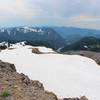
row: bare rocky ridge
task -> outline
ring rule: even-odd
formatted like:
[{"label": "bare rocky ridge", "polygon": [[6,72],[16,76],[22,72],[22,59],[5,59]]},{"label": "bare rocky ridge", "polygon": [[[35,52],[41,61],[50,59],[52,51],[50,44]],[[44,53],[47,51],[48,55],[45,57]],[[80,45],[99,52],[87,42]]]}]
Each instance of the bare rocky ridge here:
[{"label": "bare rocky ridge", "polygon": [[[58,99],[56,95],[54,93],[46,91],[45,90],[43,86],[43,84],[38,81],[34,81],[29,79],[28,76],[25,75],[21,73],[22,74],[17,73],[14,64],[11,64],[0,61],[0,96],[0,100],[89,100],[84,96],[80,98],[70,98]],[[3,93],[3,91],[8,91],[6,92],[10,94],[8,96],[3,94],[2,96],[1,93]]]}]

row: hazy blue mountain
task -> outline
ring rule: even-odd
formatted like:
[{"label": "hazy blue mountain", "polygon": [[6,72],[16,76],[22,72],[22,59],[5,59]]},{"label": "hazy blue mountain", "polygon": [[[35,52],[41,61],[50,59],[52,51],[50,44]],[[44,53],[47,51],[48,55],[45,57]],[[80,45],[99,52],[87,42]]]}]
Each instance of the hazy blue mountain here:
[{"label": "hazy blue mountain", "polygon": [[53,27],[53,29],[63,37],[67,42],[68,43],[73,43],[79,40],[84,37],[88,37],[91,36],[95,37],[100,38],[100,30],[90,29],[86,29],[71,27]]}]

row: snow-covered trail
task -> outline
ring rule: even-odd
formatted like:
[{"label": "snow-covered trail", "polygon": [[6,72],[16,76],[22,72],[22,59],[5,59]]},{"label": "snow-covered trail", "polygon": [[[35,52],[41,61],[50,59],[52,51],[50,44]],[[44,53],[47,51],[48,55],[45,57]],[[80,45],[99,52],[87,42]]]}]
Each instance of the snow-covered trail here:
[{"label": "snow-covered trail", "polygon": [[74,97],[86,95],[89,99],[90,100],[100,100],[100,66],[96,64],[93,60],[88,58],[75,55],[70,55],[52,54],[39,54],[41,55],[34,54],[30,51],[32,50],[27,48],[29,48],[29,46],[23,46],[25,47],[20,47],[16,49],[10,50],[5,50],[1,52],[0,53],[0,59],[7,62],[14,63],[16,67],[18,72],[23,73],[27,75],[32,79],[41,81],[46,89],[51,91],[57,94],[59,98],[68,97]]}]

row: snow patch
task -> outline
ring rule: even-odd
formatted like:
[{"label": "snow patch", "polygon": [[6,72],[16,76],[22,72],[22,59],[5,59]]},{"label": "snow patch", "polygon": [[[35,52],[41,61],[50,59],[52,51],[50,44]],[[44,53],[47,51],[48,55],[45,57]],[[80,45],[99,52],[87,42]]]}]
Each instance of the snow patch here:
[{"label": "snow patch", "polygon": [[[69,97],[76,97],[84,95],[88,97],[89,99],[90,100],[100,100],[100,66],[96,64],[93,60],[88,58],[75,55],[71,55],[53,54],[43,54],[39,55],[35,54],[32,53],[32,49],[28,49],[33,46],[24,46],[16,49],[11,50],[7,50],[7,49],[0,52],[0,59],[7,62],[14,63],[18,71],[18,72],[23,73],[29,76],[31,79],[36,80],[42,81],[44,85],[46,89],[47,89],[54,92],[55,93],[60,97],[58,98]],[[45,49],[41,47],[39,48],[44,51],[45,51]]]},{"label": "snow patch", "polygon": [[33,28],[27,27],[23,27],[25,32],[30,31],[32,32],[43,33],[43,30],[41,29]]},{"label": "snow patch", "polygon": [[5,30],[6,29],[2,28],[1,27],[0,32],[4,32]]}]

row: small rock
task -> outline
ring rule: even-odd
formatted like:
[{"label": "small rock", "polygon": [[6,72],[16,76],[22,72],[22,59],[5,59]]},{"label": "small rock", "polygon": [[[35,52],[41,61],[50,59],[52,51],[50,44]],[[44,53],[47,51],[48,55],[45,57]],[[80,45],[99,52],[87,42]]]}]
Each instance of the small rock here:
[{"label": "small rock", "polygon": [[43,84],[38,81],[32,81],[32,85],[41,89],[44,90]]},{"label": "small rock", "polygon": [[88,100],[87,97],[83,96],[79,99],[82,100]]}]

